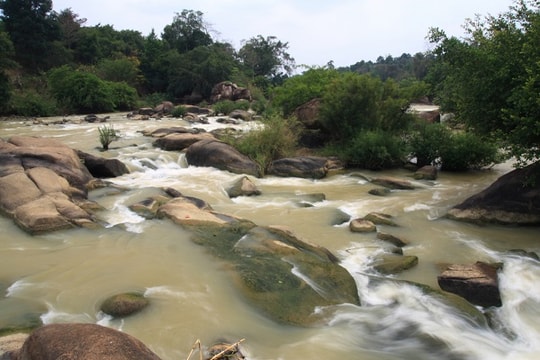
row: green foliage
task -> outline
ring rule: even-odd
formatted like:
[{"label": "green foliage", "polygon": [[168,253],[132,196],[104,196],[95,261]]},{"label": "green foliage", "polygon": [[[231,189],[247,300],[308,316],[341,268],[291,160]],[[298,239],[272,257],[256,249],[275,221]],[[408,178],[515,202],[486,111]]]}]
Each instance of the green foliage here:
[{"label": "green foliage", "polygon": [[131,87],[124,83],[116,83],[104,81],[95,75],[87,72],[74,70],[66,66],[50,70],[48,75],[49,87],[60,106],[64,107],[65,111],[82,113],[105,112],[109,112],[115,110],[127,110],[135,107],[137,96],[136,91]]},{"label": "green foliage", "polygon": [[419,126],[418,130],[414,133],[409,140],[409,144],[411,149],[411,155],[417,158],[417,165],[420,167],[430,164],[438,158],[442,156],[441,149],[450,143],[451,135],[451,130],[442,124],[430,124],[424,123]]},{"label": "green foliage", "polygon": [[494,142],[483,139],[472,133],[453,133],[449,144],[441,149],[442,169],[449,171],[464,171],[468,169],[479,169],[500,162],[502,158],[499,153],[499,149]]},{"label": "green foliage", "polygon": [[480,137],[470,132],[459,132],[453,131],[442,124],[425,124],[418,129],[411,137],[409,141],[412,156],[416,157],[418,166],[428,165],[440,157],[442,164],[442,169],[450,171],[463,171],[469,169],[478,169],[501,161],[502,157],[496,143]]},{"label": "green foliage", "polygon": [[106,125],[98,127],[99,139],[100,142],[103,150],[108,150],[109,146],[111,142],[118,139],[118,134],[112,125],[109,126]]},{"label": "green foliage", "polygon": [[186,10],[185,9],[180,13],[176,13],[174,18],[172,24],[165,26],[163,31],[162,38],[168,45],[170,49],[174,49],[181,53],[185,53],[194,49],[200,46],[208,46],[213,42],[205,23],[203,19],[204,14],[200,11]]},{"label": "green foliage", "polygon": [[16,58],[18,62],[27,67],[27,69],[33,72],[37,72],[41,70],[47,70],[46,66],[52,43],[60,38],[60,32],[58,24],[55,20],[52,11],[52,0],[1,0],[0,5],[1,14],[0,18],[5,27],[15,48]]},{"label": "green foliage", "polygon": [[223,114],[227,115],[231,113],[232,111],[237,110],[248,110],[250,106],[249,102],[245,101],[222,100],[217,102],[212,105],[212,108],[216,114]]},{"label": "green foliage", "polygon": [[138,76],[139,76],[138,61],[136,58],[131,58],[124,57],[117,59],[103,59],[98,63],[96,71],[97,75],[103,80],[115,82],[123,82],[132,86],[136,86],[139,81]]},{"label": "green foliage", "polygon": [[238,139],[231,139],[232,145],[236,147],[240,152],[248,156],[259,164],[262,175],[271,161],[284,157],[292,155],[296,147],[298,138],[298,129],[294,120],[279,117],[275,116],[268,119],[264,122],[264,127],[260,130],[253,130]]},{"label": "green foliage", "polygon": [[124,82],[105,82],[106,86],[108,86],[112,94],[112,98],[114,105],[114,110],[129,110],[133,109],[136,105],[138,96],[135,89]]},{"label": "green foliage", "polygon": [[187,110],[185,106],[179,105],[172,110],[171,115],[175,118],[180,118],[184,116],[186,114]]},{"label": "green foliage", "polygon": [[39,116],[38,117],[52,116],[57,114],[56,102],[45,95],[40,94],[32,90],[24,92],[14,92],[10,103],[11,111],[19,115],[31,117]]},{"label": "green foliage", "polygon": [[390,78],[399,81],[409,78],[413,78],[417,80],[423,80],[426,76],[433,60],[433,54],[427,53],[417,53],[412,56],[412,55],[405,53],[398,57],[393,57],[389,55],[386,57],[379,56],[375,62],[369,61],[361,61],[348,67],[338,69],[341,71],[350,71],[362,74],[370,74],[378,77],[383,80],[386,80]]},{"label": "green foliage", "polygon": [[295,65],[295,60],[287,53],[288,43],[283,43],[273,36],[264,37],[259,35],[244,42],[242,47],[238,52],[238,56],[243,64],[251,73],[253,77],[264,77],[269,79],[285,75],[286,74],[290,75],[294,69]]},{"label": "green foliage", "polygon": [[346,143],[334,143],[326,147],[324,151],[336,155],[349,166],[373,170],[379,170],[393,168],[401,165],[406,154],[403,142],[397,135],[380,130],[369,130],[358,133]]},{"label": "green foliage", "polygon": [[507,13],[468,21],[465,26],[469,36],[463,40],[448,36],[440,29],[431,29],[430,40],[437,45],[435,49],[436,59],[431,75],[433,83],[437,84],[436,93],[445,111],[451,111],[472,130],[480,134],[496,135],[503,144],[507,146],[518,159],[524,162],[540,159],[540,61],[540,2],[533,0],[517,1]]},{"label": "green foliage", "polygon": [[313,99],[322,97],[328,84],[338,78],[339,74],[336,70],[325,68],[311,68],[299,75],[291,77],[284,82],[282,86],[274,88],[272,92],[272,105],[282,110],[283,114],[286,116],[290,115],[297,107]]},{"label": "green foliage", "polygon": [[395,132],[407,128],[412,120],[412,116],[405,111],[411,99],[405,96],[397,83],[391,80],[383,81],[373,76],[350,73],[345,73],[328,85],[323,95],[320,113],[320,121],[334,140],[346,141],[355,136],[361,130],[380,130],[390,132]]}]

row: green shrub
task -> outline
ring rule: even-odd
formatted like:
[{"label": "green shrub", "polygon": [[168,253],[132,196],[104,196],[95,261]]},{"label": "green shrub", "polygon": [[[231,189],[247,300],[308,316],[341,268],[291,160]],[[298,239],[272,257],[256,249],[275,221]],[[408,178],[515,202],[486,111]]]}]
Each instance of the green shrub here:
[{"label": "green shrub", "polygon": [[109,112],[114,110],[115,106],[113,96],[112,87],[95,75],[87,72],[73,70],[67,66],[54,69],[49,72],[48,78],[50,89],[60,106],[62,106],[69,112],[91,113],[98,112]]},{"label": "green shrub", "polygon": [[41,116],[41,117],[57,115],[56,110],[56,102],[49,97],[37,93],[33,91],[26,92],[17,92],[12,94],[10,105],[11,110],[14,114],[31,117],[36,116]]},{"label": "green shrub", "polygon": [[212,108],[216,114],[223,114],[227,115],[233,111],[236,110],[248,110],[250,106],[249,102],[247,101],[239,101],[223,100],[217,102],[213,104]]},{"label": "green shrub", "polygon": [[411,156],[416,157],[418,166],[420,167],[431,164],[433,161],[442,156],[441,150],[449,144],[451,140],[451,130],[442,124],[432,124],[422,123],[410,138],[409,143],[411,150]]},{"label": "green shrub", "polygon": [[108,150],[108,148],[111,142],[118,139],[118,134],[112,125],[109,126],[106,125],[98,127],[99,136],[99,140],[102,146],[103,151],[104,150]]},{"label": "green shrub", "polygon": [[502,157],[497,145],[493,142],[469,132],[456,132],[441,124],[425,124],[414,133],[409,140],[409,144],[411,151],[411,155],[417,158],[417,165],[420,166],[428,165],[438,158],[442,160],[442,169],[449,171],[463,171],[469,169],[475,169],[484,167],[488,165],[500,162]]},{"label": "green shrub", "polygon": [[359,133],[344,145],[338,144],[326,149],[326,153],[330,150],[351,167],[356,167],[373,170],[379,170],[393,168],[402,164],[406,152],[402,140],[398,137],[382,130],[376,130],[372,131],[366,131]]},{"label": "green shrub", "polygon": [[171,114],[174,118],[178,118],[182,117],[186,114],[187,110],[185,106],[180,105],[175,107],[174,108],[171,113]]},{"label": "green shrub", "polygon": [[137,93],[135,89],[126,83],[122,82],[105,82],[109,86],[113,97],[114,107],[115,110],[129,110],[133,109],[136,105],[137,101]]},{"label": "green shrub", "polygon": [[499,152],[498,146],[493,142],[479,137],[473,134],[474,133],[453,133],[449,144],[441,149],[442,169],[449,171],[464,171],[468,169],[479,169],[486,166],[500,162],[502,159]]},{"label": "green shrub", "polygon": [[271,161],[291,155],[296,148],[298,139],[298,131],[295,119],[285,119],[277,116],[267,119],[264,123],[264,128],[260,130],[253,130],[244,136],[237,139],[231,139],[230,142],[242,153],[248,156],[256,162],[257,162],[263,174]]}]

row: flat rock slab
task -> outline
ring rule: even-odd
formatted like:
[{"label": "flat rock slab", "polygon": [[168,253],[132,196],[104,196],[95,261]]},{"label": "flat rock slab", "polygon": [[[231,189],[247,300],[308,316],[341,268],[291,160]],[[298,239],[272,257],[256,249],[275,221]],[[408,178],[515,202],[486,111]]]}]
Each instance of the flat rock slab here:
[{"label": "flat rock slab", "polygon": [[483,307],[498,306],[502,306],[498,283],[497,267],[493,265],[480,262],[467,265],[454,264],[447,267],[438,278],[438,285],[444,290],[461,296],[472,303]]}]

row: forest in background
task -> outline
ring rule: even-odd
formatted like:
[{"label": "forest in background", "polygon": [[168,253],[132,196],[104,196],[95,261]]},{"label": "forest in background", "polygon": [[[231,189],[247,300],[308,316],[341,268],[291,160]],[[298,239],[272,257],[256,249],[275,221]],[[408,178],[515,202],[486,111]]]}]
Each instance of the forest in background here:
[{"label": "forest in background", "polygon": [[[433,48],[431,52],[380,57],[375,61],[360,61],[348,67],[334,68],[331,61],[324,67],[299,69],[288,51],[288,43],[273,36],[256,35],[243,42],[240,49],[234,49],[230,43],[215,41],[201,11],[187,10],[174,14],[172,21],[159,35],[152,31],[147,37],[134,30],[116,31],[112,25],[85,26],[86,20],[71,10],[52,11],[52,0],[0,0],[0,115],[43,116],[130,110],[143,106],[153,106],[164,100],[194,104],[207,103],[214,85],[223,81],[231,81],[250,90],[253,96],[252,108],[269,119],[278,117],[288,126],[273,125],[291,133],[293,141],[297,141],[291,116],[295,108],[312,99],[321,99],[320,128],[325,134],[324,149],[337,152],[350,165],[372,168],[388,168],[400,163],[406,153],[429,162],[441,157],[447,170],[460,170],[484,166],[511,154],[524,164],[538,159],[540,132],[540,16],[538,0],[516,0],[506,13],[464,20],[467,36],[464,40],[446,36],[444,30],[434,27],[427,34]],[[426,97],[441,106],[442,111],[456,115],[452,124],[422,124],[405,110],[412,101]],[[246,147],[246,151],[268,151]],[[273,136],[284,137],[277,131]],[[461,164],[455,160],[466,158]]]}]

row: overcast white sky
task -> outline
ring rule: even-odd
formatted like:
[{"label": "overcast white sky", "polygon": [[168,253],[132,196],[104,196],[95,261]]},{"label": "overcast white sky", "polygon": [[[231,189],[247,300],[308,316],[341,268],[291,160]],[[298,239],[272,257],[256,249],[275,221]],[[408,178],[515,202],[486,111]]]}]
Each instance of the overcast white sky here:
[{"label": "overcast white sky", "polygon": [[399,56],[404,53],[414,54],[428,50],[429,45],[425,38],[430,27],[439,27],[449,35],[463,36],[462,26],[467,18],[472,18],[476,15],[497,15],[508,10],[514,0],[219,0],[93,0],[89,1],[73,0],[53,0],[53,7],[57,12],[70,7],[81,18],[87,18],[86,26],[111,25],[117,30],[136,30],[147,36],[153,28],[159,37],[165,26],[172,23],[175,14],[185,9],[204,12],[203,18],[217,34],[213,34],[213,39],[230,42],[236,49],[240,48],[242,40],[247,40],[258,35],[271,36],[289,44],[288,52],[296,61],[296,65],[322,66],[333,60],[335,66],[349,66],[361,60],[376,60],[378,56]]}]

